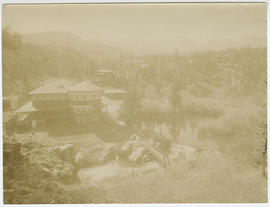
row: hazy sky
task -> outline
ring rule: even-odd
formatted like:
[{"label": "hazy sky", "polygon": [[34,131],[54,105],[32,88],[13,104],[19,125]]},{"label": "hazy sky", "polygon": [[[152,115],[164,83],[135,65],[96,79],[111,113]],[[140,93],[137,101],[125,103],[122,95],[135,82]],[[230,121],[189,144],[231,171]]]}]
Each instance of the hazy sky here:
[{"label": "hazy sky", "polygon": [[25,33],[48,31],[65,31],[77,34],[86,39],[110,40],[131,39],[155,39],[160,40],[182,36],[194,40],[201,41],[215,39],[220,39],[250,37],[259,37],[266,36],[266,4],[228,3],[220,3],[216,4],[212,3],[176,3],[172,4],[73,4],[59,5],[55,4],[39,5],[6,5],[3,9],[3,26],[8,26],[15,31]]}]

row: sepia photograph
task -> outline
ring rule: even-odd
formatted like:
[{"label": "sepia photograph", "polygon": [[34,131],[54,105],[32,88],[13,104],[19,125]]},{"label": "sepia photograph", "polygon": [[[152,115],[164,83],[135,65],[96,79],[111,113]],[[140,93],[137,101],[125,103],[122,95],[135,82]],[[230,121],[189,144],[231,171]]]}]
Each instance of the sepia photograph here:
[{"label": "sepia photograph", "polygon": [[162,3],[48,3],[2,4],[2,100],[3,148],[3,204],[145,204],[264,203],[268,203],[267,152],[267,3]]}]

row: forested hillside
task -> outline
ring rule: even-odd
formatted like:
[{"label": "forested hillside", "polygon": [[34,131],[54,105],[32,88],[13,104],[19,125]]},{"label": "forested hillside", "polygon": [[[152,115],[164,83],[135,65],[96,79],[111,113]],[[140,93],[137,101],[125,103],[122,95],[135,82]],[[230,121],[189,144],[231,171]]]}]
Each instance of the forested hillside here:
[{"label": "forested hillside", "polygon": [[63,77],[72,78],[78,78],[87,77],[93,73],[96,69],[95,62],[88,56],[76,50],[69,47],[69,48],[53,46],[41,46],[23,43],[19,34],[13,33],[5,29],[3,31],[3,67],[2,71],[3,77],[3,95],[11,95],[24,93],[39,85],[41,81],[53,78],[65,78]]},{"label": "forested hillside", "polygon": [[181,84],[196,96],[208,96],[221,90],[227,94],[236,95],[242,95],[265,94],[266,86],[266,74],[267,52],[266,48],[253,48],[246,47],[239,49],[230,49],[222,51],[214,51],[200,52],[189,55],[178,54],[177,50],[174,55],[144,56],[145,62],[150,65],[150,70],[146,76],[153,84],[157,86],[161,83],[172,83]]},{"label": "forested hillside", "polygon": [[[219,93],[219,89],[235,95],[250,95],[250,93],[264,93],[266,81],[266,48],[253,48],[246,47],[239,49],[229,49],[221,51],[213,51],[199,52],[187,55],[176,52],[171,55],[166,54],[162,55],[146,55],[138,57],[150,66],[145,75],[146,85],[153,84],[158,90],[165,86],[173,82],[181,83],[188,90],[197,96],[204,96]],[[66,77],[81,78],[81,76],[88,76],[94,72],[97,66],[102,61],[93,59],[100,50],[95,51],[92,57],[90,51],[95,49],[95,44],[83,46],[90,48],[86,51],[71,46],[73,45],[82,46],[84,41],[71,35],[68,42],[62,41],[56,41],[61,33],[51,32],[47,34],[31,35],[20,35],[5,29],[3,31],[3,90],[4,94],[19,93],[18,89],[26,91],[33,87],[38,82],[53,77]],[[114,69],[130,70],[129,66],[132,65],[133,60],[129,58],[126,62],[132,63],[125,66],[119,59],[120,55],[120,49],[117,54],[114,52],[115,57],[107,58],[107,62],[106,67]],[[34,44],[30,44],[31,40],[31,36]],[[104,56],[102,60],[106,60]]]}]

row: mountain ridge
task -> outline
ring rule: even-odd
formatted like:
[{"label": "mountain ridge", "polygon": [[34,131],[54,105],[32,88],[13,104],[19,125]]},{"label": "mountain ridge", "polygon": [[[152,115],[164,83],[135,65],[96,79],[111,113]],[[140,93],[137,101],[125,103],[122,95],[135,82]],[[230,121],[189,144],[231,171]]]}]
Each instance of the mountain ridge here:
[{"label": "mountain ridge", "polygon": [[112,40],[103,41],[89,40],[84,39],[78,35],[70,32],[54,31],[47,31],[49,32],[27,33],[21,33],[23,42],[39,45],[49,45],[64,47],[72,47],[94,58],[100,59],[106,57],[119,57],[120,54],[129,54],[142,55],[154,53],[171,53],[177,50],[182,53],[190,53],[202,51],[213,50],[219,51],[231,48],[238,48],[248,46],[253,48],[258,47],[267,47],[267,37],[250,37],[234,39],[232,38],[220,40],[198,41],[189,39],[189,38],[181,36],[177,36],[173,38],[169,38],[161,40],[153,39],[143,39],[135,41],[130,39]]},{"label": "mountain ridge", "polygon": [[80,37],[80,36],[73,33],[67,32],[51,31],[47,31],[49,32],[27,33],[21,33],[22,37],[22,41],[25,43],[28,43],[36,45],[49,46],[67,47],[71,47],[79,51],[84,53],[90,57],[100,59],[100,58],[113,57],[119,56],[121,53],[126,52],[116,47],[105,44],[101,42],[96,41],[86,40]]}]

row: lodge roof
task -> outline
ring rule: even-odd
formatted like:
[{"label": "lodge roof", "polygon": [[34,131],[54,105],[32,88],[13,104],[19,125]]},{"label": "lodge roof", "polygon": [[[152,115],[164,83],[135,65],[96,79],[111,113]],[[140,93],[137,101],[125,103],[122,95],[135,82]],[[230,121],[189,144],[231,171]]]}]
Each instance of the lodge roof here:
[{"label": "lodge roof", "polygon": [[15,111],[18,113],[26,113],[38,111],[60,111],[67,110],[69,108],[66,104],[62,105],[60,106],[62,107],[57,106],[43,105],[39,105],[38,107],[33,106],[32,101],[30,101],[28,102],[17,110]]},{"label": "lodge roof", "polygon": [[69,92],[67,91],[97,91],[102,90],[102,88],[90,82],[91,81],[80,82],[70,87],[70,83],[67,82],[62,80],[58,80],[56,81],[47,83],[44,85],[34,90],[29,93],[30,95],[37,94],[65,94]]},{"label": "lodge roof", "polygon": [[71,91],[100,91],[104,89],[94,84],[89,81],[84,81],[86,82],[81,82],[70,88],[68,89]]},{"label": "lodge roof", "polygon": [[62,80],[56,80],[58,81],[50,82],[34,90],[29,93],[30,95],[37,94],[60,94],[67,93],[67,83]]},{"label": "lodge roof", "polygon": [[17,110],[15,111],[19,113],[32,112],[37,111],[37,109],[32,105],[32,101],[30,101],[28,102]]}]

